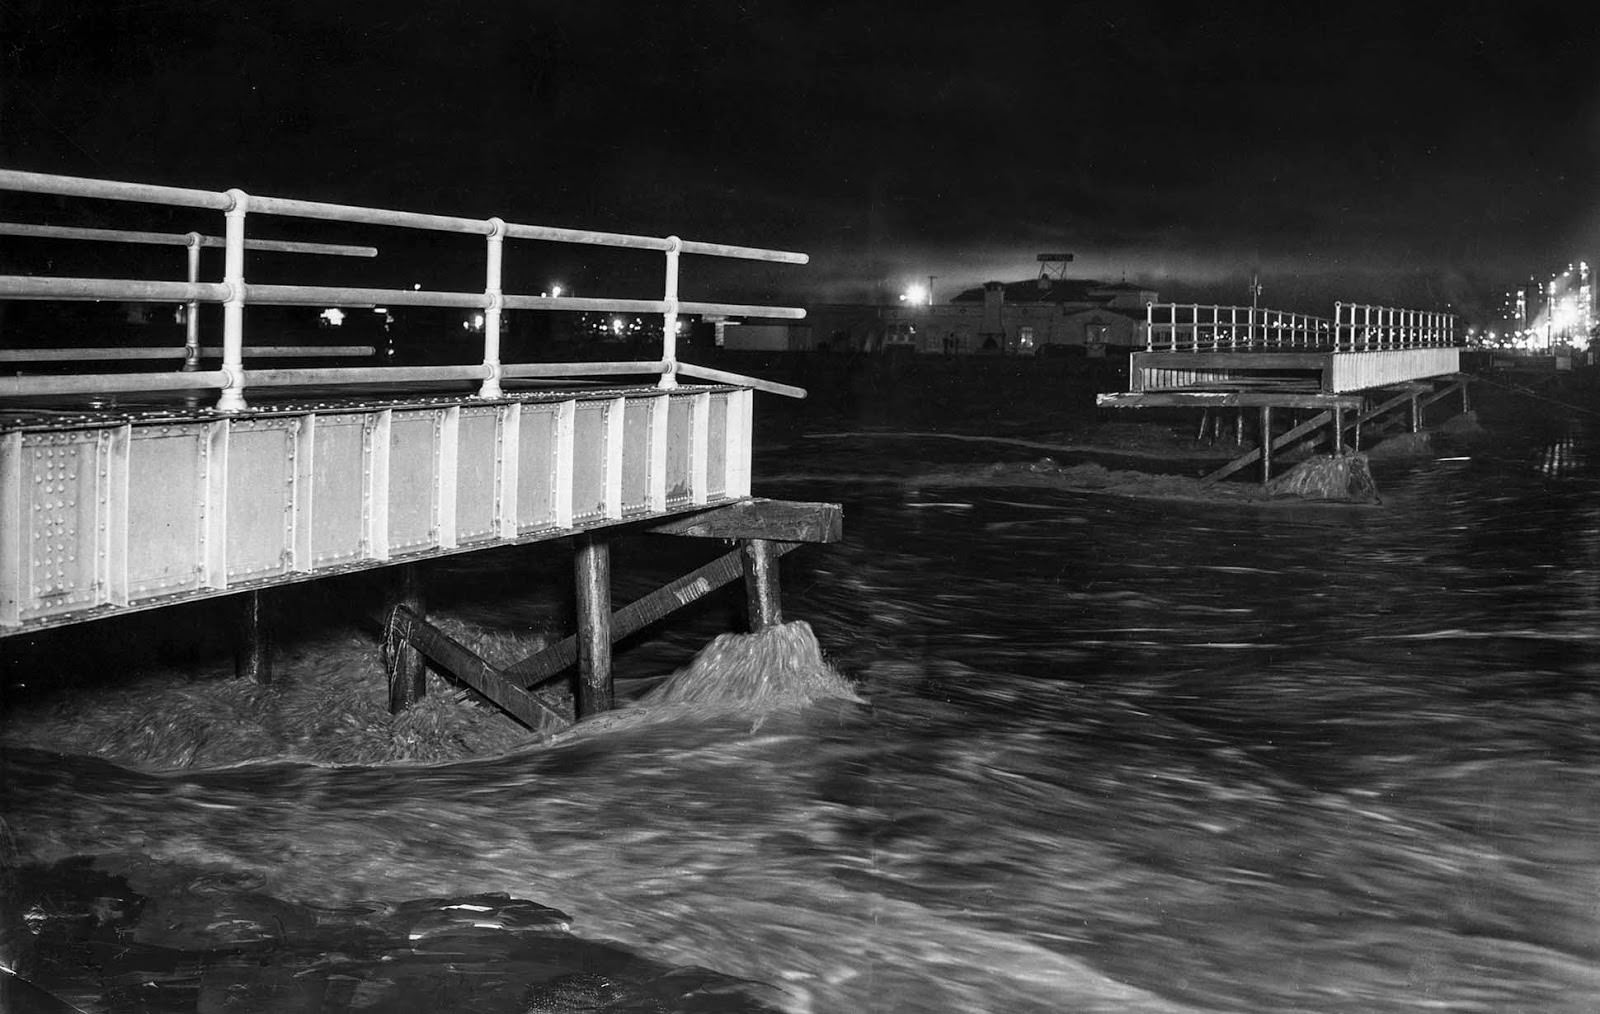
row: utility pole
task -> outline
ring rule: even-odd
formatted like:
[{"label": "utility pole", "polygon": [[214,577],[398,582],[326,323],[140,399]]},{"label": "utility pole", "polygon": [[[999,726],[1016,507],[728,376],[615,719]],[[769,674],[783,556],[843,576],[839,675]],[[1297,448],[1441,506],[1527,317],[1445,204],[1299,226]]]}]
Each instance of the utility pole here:
[{"label": "utility pole", "polygon": [[1251,307],[1249,332],[1251,345],[1255,345],[1256,335],[1256,326],[1259,298],[1262,291],[1258,272],[1253,272],[1250,285]]}]

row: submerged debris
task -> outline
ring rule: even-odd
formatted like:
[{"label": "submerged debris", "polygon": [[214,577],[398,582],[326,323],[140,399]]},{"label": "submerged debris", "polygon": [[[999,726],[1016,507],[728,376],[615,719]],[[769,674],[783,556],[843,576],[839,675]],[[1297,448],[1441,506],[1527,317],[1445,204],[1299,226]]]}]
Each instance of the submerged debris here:
[{"label": "submerged debris", "polygon": [[325,764],[434,763],[498,754],[529,743],[532,735],[492,709],[478,705],[471,696],[430,673],[425,699],[399,715],[389,714],[387,682],[370,643],[357,637],[352,644],[320,643],[308,654],[321,661],[293,667],[293,676],[266,686],[222,674],[180,681],[167,674],[58,699],[50,706],[8,714],[1,741],[11,745],[98,756],[121,765],[152,770],[221,766],[284,759]]}]

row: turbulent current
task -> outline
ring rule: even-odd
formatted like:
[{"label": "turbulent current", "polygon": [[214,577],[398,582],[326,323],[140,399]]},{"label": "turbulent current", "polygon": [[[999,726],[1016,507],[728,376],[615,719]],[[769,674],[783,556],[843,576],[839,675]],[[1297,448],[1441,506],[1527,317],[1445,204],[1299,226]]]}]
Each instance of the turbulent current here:
[{"label": "turbulent current", "polygon": [[[1548,433],[1509,431],[1377,471],[1379,506],[1204,504],[994,484],[990,464],[1039,452],[932,440],[798,441],[783,454],[757,456],[759,494],[845,504],[846,541],[791,553],[783,562],[785,617],[806,620],[847,690],[788,708],[680,707],[666,719],[616,723],[486,761],[376,768],[272,764],[153,774],[21,748],[8,751],[4,801],[13,854],[38,862],[101,856],[99,869],[149,883],[166,867],[200,868],[275,901],[320,911],[498,892],[560,910],[574,934],[670,969],[705,968],[746,985],[725,1008],[809,1011],[1316,1011],[1592,1011],[1600,1007],[1600,723],[1595,720],[1600,631],[1600,476],[1590,433],[1578,425]],[[727,625],[726,609],[706,608],[618,656],[631,686],[668,674]],[[707,1000],[624,1001],[594,990],[531,1009],[704,1010]],[[459,607],[475,622],[518,614],[516,595]],[[315,656],[328,665],[373,650],[346,637]],[[528,1001],[482,1002],[478,1010],[526,1010]],[[662,560],[663,579],[688,568]]]}]

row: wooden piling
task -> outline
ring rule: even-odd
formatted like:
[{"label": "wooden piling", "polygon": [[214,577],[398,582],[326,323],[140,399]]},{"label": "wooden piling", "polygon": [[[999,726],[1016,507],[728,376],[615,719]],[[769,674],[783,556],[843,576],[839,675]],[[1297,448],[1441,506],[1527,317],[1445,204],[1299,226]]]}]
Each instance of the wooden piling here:
[{"label": "wooden piling", "polygon": [[575,570],[577,614],[577,658],[578,666],[577,713],[580,718],[610,710],[615,702],[612,668],[610,549],[609,543],[591,534],[576,539]]},{"label": "wooden piling", "polygon": [[781,594],[778,563],[779,555],[770,541],[765,539],[743,539],[740,543],[743,562],[749,627],[754,632],[782,623]]},{"label": "wooden piling", "polygon": [[1262,405],[1260,411],[1260,426],[1261,430],[1260,455],[1262,473],[1262,484],[1267,483],[1271,477],[1272,428],[1271,424],[1272,414],[1272,407],[1268,405]]},{"label": "wooden piling", "polygon": [[1337,456],[1342,453],[1343,443],[1343,409],[1336,405],[1332,410],[1333,416],[1331,445],[1333,454]]},{"label": "wooden piling", "polygon": [[426,694],[426,672],[424,656],[407,639],[388,636],[394,610],[402,606],[418,619],[426,619],[425,598],[419,565],[413,563],[396,566],[388,589],[385,616],[391,618],[386,624],[385,663],[388,671],[390,712],[396,714],[421,701]]},{"label": "wooden piling", "polygon": [[273,661],[274,649],[270,605],[266,592],[258,589],[239,595],[236,616],[236,637],[235,666],[236,676],[263,685],[271,684],[274,673]]}]

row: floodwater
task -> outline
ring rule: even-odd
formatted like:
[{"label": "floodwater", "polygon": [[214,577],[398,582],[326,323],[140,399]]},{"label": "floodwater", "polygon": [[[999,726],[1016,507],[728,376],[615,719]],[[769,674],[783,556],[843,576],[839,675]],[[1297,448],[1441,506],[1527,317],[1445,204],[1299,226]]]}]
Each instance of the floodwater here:
[{"label": "floodwater", "polygon": [[[1600,1008],[1600,732],[1596,704],[1600,635],[1600,463],[1593,430],[1581,419],[1437,446],[1423,461],[1375,465],[1382,505],[1218,506],[991,485],[985,466],[1038,453],[941,441],[805,440],[757,458],[759,494],[845,504],[847,540],[790,554],[784,563],[786,617],[804,620],[862,699],[753,716],[721,711],[614,728],[498,759],[416,768],[366,769],[271,765],[157,776],[18,750],[9,754],[7,820],[21,849],[112,856],[123,871],[189,863],[231,872],[258,895],[328,907],[499,892],[566,912],[573,933],[667,968],[705,968],[751,985],[736,997],[613,1001],[595,992],[533,1009],[1088,1012],[1592,1011]],[[625,674],[667,673],[726,625],[726,609],[709,608],[621,657]],[[527,1010],[487,995],[456,1009]],[[480,610],[478,618],[516,614],[519,602],[502,600]]]}]

